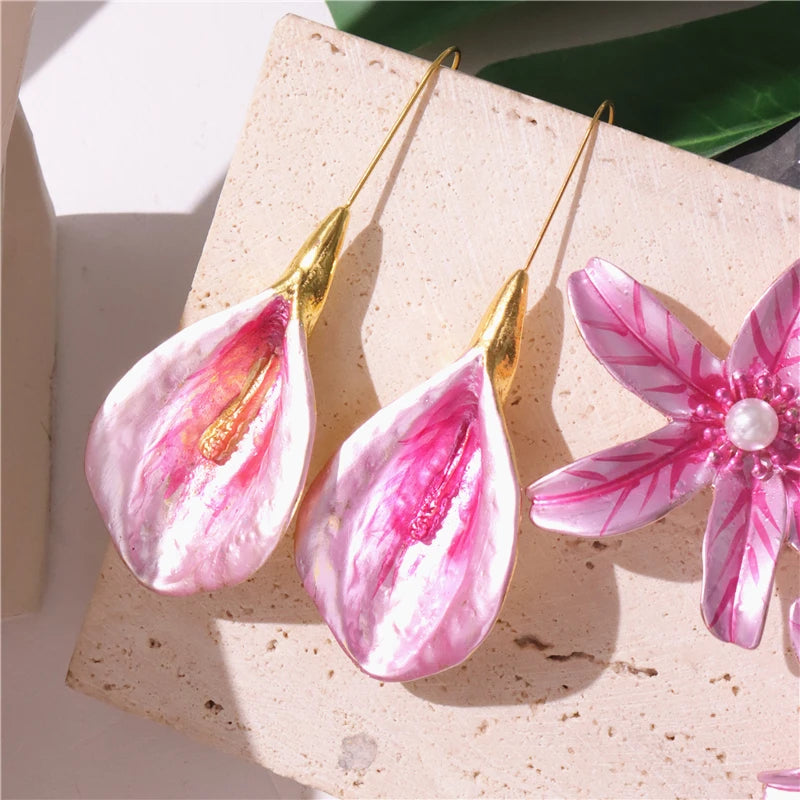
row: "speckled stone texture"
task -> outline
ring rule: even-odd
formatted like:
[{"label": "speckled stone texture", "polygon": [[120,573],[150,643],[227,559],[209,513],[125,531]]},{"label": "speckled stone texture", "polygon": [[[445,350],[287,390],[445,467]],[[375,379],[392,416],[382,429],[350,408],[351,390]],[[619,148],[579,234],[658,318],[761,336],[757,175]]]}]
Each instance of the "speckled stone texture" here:
[{"label": "speckled stone texture", "polygon": [[[797,762],[797,666],[790,653],[785,620],[790,602],[800,593],[796,553],[783,552],[763,642],[756,652],[721,644],[706,631],[699,614],[701,541],[711,497],[705,492],[658,523],[628,536],[594,543],[538,531],[523,517],[518,565],[500,620],[483,646],[462,667],[412,684],[379,684],[360,673],[332,640],[295,575],[289,535],[263,569],[246,584],[211,595],[166,599],[141,588],[110,550],[67,676],[70,685],[329,792],[350,797],[751,797],[759,794],[756,772]],[[445,70],[358,200],[331,297],[309,345],[319,413],[312,476],[349,432],[379,408],[463,353],[478,319],[506,276],[523,262],[588,120],[563,109]],[[569,273],[599,254],[640,279],[717,354],[722,356],[749,309],[771,281],[796,258],[800,229],[798,192],[606,125],[566,196],[534,265],[520,368],[506,408],[522,485],[581,455],[645,434],[661,424],[661,418],[615,382],[585,349],[565,307],[564,283]],[[420,60],[290,16],[276,28],[186,306],[185,324],[258,292],[275,280],[316,223],[345,198],[426,65]]]}]

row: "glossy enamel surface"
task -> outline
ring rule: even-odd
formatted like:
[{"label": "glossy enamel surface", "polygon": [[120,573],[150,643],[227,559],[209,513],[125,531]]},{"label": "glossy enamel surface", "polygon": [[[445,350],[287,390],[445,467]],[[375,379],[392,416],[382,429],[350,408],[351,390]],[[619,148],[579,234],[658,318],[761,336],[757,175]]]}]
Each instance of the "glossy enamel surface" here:
[{"label": "glossy enamel surface", "polygon": [[616,446],[584,458],[555,472],[528,490],[535,497],[532,509],[533,521],[539,526],[577,535],[600,536],[618,534],[658,519],[708,484],[713,474],[706,460],[701,428],[685,422],[672,422],[663,428],[645,437]]},{"label": "glossy enamel surface", "polygon": [[751,648],[759,644],[772,588],[775,564],[785,534],[786,498],[781,479],[776,475],[762,482],[740,470],[725,470],[717,477],[713,501],[703,542],[703,564],[702,607],[704,619],[710,630],[720,639]]},{"label": "glossy enamel surface", "polygon": [[95,501],[121,555],[136,577],[148,587],[167,594],[185,594],[235,584],[249,577],[268,557],[289,522],[305,477],[314,422],[313,390],[308,372],[305,335],[288,298],[270,291],[183,329],[138,362],[112,390],[93,422],[86,450],[86,473]]},{"label": "glossy enamel surface", "polygon": [[800,767],[795,769],[775,770],[762,771],[758,775],[758,779],[764,786],[764,791],[763,796],[764,800],[785,800],[787,795],[800,794]]},{"label": "glossy enamel surface", "polygon": [[621,383],[670,418],[670,424],[650,436],[584,458],[537,481],[528,488],[532,520],[539,526],[590,537],[627,532],[653,521],[706,485],[713,484],[716,493],[704,539],[702,609],[708,628],[721,639],[750,649],[759,643],[772,586],[776,559],[784,539],[797,548],[800,500],[800,261],[790,266],[766,292],[748,316],[725,362],[719,361],[643,287],[617,267],[594,258],[585,269],[570,276],[569,293],[574,315],[589,349]]},{"label": "glossy enamel surface", "polygon": [[315,425],[313,388],[308,367],[306,340],[325,304],[349,219],[349,209],[340,206],[328,215],[306,240],[275,287],[247,301],[185,328],[139,361],[111,391],[92,424],[85,459],[86,474],[94,499],[114,542],[127,565],[143,584],[162,593],[179,595],[216,589],[246,580],[263,564],[288,526],[305,481]]},{"label": "glossy enamel surface", "polygon": [[303,583],[341,645],[364,672],[384,680],[414,680],[462,662],[489,632],[502,604],[515,559],[518,518],[518,484],[493,386],[486,370],[484,350],[473,348],[460,360],[377,413],[350,437],[313,483],[297,516],[296,561]]}]

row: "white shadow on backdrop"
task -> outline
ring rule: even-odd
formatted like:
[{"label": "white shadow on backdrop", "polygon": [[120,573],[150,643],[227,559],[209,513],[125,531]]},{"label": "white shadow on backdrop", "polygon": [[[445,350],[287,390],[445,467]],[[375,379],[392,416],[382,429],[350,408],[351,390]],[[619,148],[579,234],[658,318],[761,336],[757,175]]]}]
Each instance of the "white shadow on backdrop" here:
[{"label": "white shadow on backdrop", "polygon": [[[311,790],[189,739],[177,732],[133,716],[66,688],[64,677],[108,540],[83,478],[83,454],[88,424],[109,388],[136,359],[176,329],[219,193],[221,163],[235,140],[235,118],[222,127],[212,120],[214,158],[192,176],[203,199],[188,213],[91,213],[58,217],[58,350],[54,389],[52,512],[45,595],[40,613],[3,623],[3,796],[11,798],[307,798],[319,796]],[[129,115],[137,116],[145,146],[160,148],[164,138],[146,116],[176,111],[166,98],[153,97],[153,108],[126,108],[123,92],[110,103],[101,78],[95,83],[99,45],[110,46],[103,36],[124,35],[123,17],[132,10],[101,2],[45,3],[38,5],[25,73],[24,101],[33,111],[34,135],[40,147],[46,180],[48,163],[66,166],[65,179],[59,184],[62,209],[75,207],[75,189],[88,182],[96,192],[76,205],[124,205],[129,189],[118,175],[113,194],[105,197],[104,174],[93,174],[92,149],[101,145],[94,123],[130,129]],[[243,116],[245,102],[273,24],[286,7],[227,15],[222,40],[253,14],[260,22],[249,41],[249,52],[235,68],[239,100],[224,99]],[[107,74],[136,82],[140,69],[123,56],[107,67]],[[215,11],[206,8],[186,11],[186,22],[204,14],[206,28]],[[150,6],[154,25],[164,9],[173,25],[177,10]],[[200,87],[213,112],[219,87]],[[107,163],[105,171],[125,166],[123,161]],[[187,55],[176,41],[175,58]],[[192,141],[197,151],[213,143]],[[67,127],[78,139],[60,136]],[[139,183],[153,181],[152,175],[142,174]],[[158,91],[158,80],[147,84]]]},{"label": "white shadow on backdrop", "polygon": [[[108,541],[83,477],[82,461],[88,425],[109,388],[134,361],[176,329],[219,193],[219,183],[194,213],[187,215],[118,214],[65,216],[58,219],[59,318],[55,402],[52,520],[46,593],[41,613],[3,624],[3,792],[5,797],[100,798],[311,798],[314,792],[268,771],[193,742],[177,732],[137,718],[68,689],[62,682]],[[225,666],[220,660],[219,680],[225,680]],[[43,770],[42,754],[47,754],[47,768]]]},{"label": "white shadow on backdrop", "polygon": [[35,11],[35,16],[47,15],[47,24],[38,26],[36,36],[30,39],[25,66],[25,79],[30,78],[96,13],[102,8],[105,3],[86,0],[85,2],[38,2]]}]

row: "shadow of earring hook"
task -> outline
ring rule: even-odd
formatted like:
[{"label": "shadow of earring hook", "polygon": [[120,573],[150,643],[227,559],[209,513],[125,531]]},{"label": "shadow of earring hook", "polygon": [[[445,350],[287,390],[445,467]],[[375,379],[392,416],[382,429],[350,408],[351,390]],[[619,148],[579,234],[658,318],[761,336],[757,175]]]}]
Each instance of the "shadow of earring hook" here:
[{"label": "shadow of earring hook", "polygon": [[430,65],[414,91],[409,98],[353,190],[343,207],[349,209],[359,194],[396,133],[425,87],[446,59],[452,55],[453,59],[450,69],[458,70],[461,59],[461,52],[456,46],[451,46],[442,52]]}]

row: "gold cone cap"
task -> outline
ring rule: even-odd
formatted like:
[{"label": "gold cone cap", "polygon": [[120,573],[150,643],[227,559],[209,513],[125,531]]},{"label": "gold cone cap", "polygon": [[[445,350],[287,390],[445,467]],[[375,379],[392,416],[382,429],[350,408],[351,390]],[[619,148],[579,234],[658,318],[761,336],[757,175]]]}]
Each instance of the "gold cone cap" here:
[{"label": "gold cone cap", "polygon": [[518,270],[511,276],[493,301],[483,318],[470,344],[470,348],[479,347],[484,350],[487,370],[500,404],[507,398],[519,359],[524,317],[526,312],[528,276],[524,270]]},{"label": "gold cone cap", "polygon": [[315,325],[325,303],[338,260],[349,220],[349,207],[339,207],[329,214],[309,237],[297,253],[284,274],[272,288],[290,298],[294,298],[298,316],[308,336]]}]

